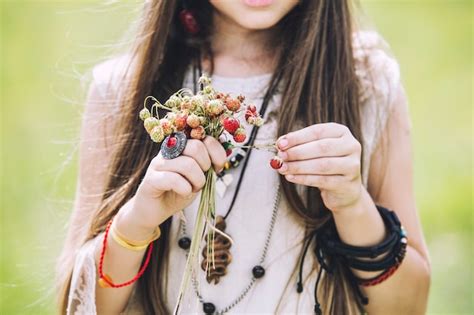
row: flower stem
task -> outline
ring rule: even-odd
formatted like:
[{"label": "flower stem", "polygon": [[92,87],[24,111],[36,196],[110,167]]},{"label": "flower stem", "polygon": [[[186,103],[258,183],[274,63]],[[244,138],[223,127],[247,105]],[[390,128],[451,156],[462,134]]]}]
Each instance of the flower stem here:
[{"label": "flower stem", "polygon": [[[215,218],[215,196],[216,174],[212,168],[206,172],[206,182],[204,187],[201,192],[201,196],[200,200],[194,229],[185,269],[180,288],[176,305],[173,313],[178,315],[182,299],[186,290],[192,273],[198,269],[199,262],[198,257],[199,257],[200,245],[204,237],[207,224],[214,224],[208,218]],[[213,240],[208,237],[208,250],[210,245],[209,242]]]}]

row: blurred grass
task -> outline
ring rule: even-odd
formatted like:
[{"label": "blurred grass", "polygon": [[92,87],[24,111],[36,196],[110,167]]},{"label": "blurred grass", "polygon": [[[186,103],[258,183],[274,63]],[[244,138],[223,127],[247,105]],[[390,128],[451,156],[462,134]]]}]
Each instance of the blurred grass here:
[{"label": "blurred grass", "polygon": [[[2,1],[1,5],[0,88],[1,104],[1,182],[0,191],[1,229],[0,314],[54,314],[53,298],[51,289],[54,264],[64,237],[64,227],[70,213],[75,186],[76,168],[76,143],[82,107],[83,90],[79,76],[107,54],[133,17],[137,1],[130,1],[104,6],[97,1]],[[432,261],[433,275],[429,307],[429,314],[473,314],[472,228],[472,1],[365,1],[361,3],[378,29],[388,41],[401,66],[403,80],[409,96],[413,127],[416,198]]]}]

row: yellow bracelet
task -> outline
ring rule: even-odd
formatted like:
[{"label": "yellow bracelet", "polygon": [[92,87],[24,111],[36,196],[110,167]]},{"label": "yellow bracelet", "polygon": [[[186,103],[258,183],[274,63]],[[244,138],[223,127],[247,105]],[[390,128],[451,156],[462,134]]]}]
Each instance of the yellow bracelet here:
[{"label": "yellow bracelet", "polygon": [[156,228],[152,235],[148,240],[138,241],[131,240],[126,237],[121,233],[119,232],[115,226],[115,221],[114,219],[111,226],[111,230],[110,230],[112,238],[121,246],[127,249],[138,251],[142,250],[148,247],[149,244],[160,237],[161,233],[161,231],[159,227]]}]

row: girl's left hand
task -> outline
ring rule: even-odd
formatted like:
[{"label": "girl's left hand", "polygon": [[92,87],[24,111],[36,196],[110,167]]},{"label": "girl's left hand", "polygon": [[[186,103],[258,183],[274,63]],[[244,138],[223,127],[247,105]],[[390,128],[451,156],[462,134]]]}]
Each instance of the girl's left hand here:
[{"label": "girl's left hand", "polygon": [[360,165],[361,155],[361,145],[354,137],[348,128],[344,125],[332,122],[312,125],[297,131],[288,133],[277,140],[278,156],[284,160],[283,165],[278,171],[290,182],[319,188],[325,206],[333,212],[339,212],[357,202],[361,197],[362,186]]}]

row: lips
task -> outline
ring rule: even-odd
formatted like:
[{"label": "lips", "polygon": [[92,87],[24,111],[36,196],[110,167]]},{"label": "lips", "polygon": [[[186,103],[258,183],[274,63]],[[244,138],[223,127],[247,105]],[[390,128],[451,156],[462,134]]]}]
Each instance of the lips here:
[{"label": "lips", "polygon": [[244,0],[243,2],[247,5],[253,7],[262,7],[270,5],[273,3],[273,0]]}]

